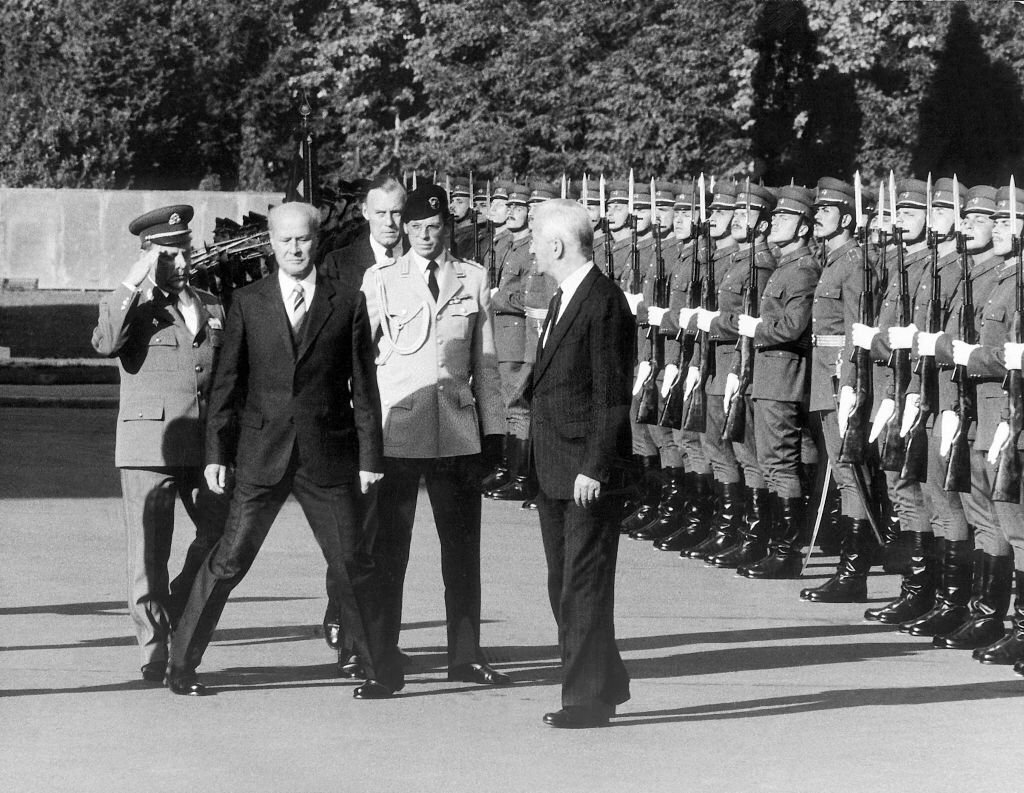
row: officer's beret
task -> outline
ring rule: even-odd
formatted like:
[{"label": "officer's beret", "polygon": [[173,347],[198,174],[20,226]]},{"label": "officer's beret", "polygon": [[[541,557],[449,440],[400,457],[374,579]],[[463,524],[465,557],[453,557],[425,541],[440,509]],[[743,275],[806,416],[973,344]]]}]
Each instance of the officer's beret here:
[{"label": "officer's beret", "polygon": [[975,213],[991,215],[995,212],[996,206],[997,192],[995,188],[987,185],[979,185],[973,187],[968,190],[964,209],[965,213]]},{"label": "officer's beret", "polygon": [[139,236],[141,242],[151,242],[162,245],[176,245],[188,240],[190,236],[188,225],[194,215],[194,208],[189,205],[173,205],[155,209],[136,218],[129,224],[129,230],[131,234]]},{"label": "officer's beret", "polygon": [[521,184],[511,184],[508,189],[508,203],[511,205],[520,205],[527,206],[530,196],[530,189],[527,185]]},{"label": "officer's beret", "polygon": [[710,209],[734,210],[736,204],[736,199],[738,188],[734,181],[721,180],[716,183],[714,187]]},{"label": "officer's beret", "polygon": [[[997,191],[996,198],[996,208],[993,216],[996,218],[1008,218],[1010,215],[1010,186],[1003,186]],[[1015,213],[1018,218],[1024,216],[1024,191],[1020,188],[1015,188]]]},{"label": "officer's beret", "polygon": [[441,186],[432,184],[424,184],[409,192],[402,216],[403,223],[439,216],[445,221],[449,216],[449,203],[447,194]]},{"label": "officer's beret", "polygon": [[961,183],[957,183],[958,193],[958,199],[954,204],[953,181],[951,178],[939,178],[933,186],[932,199],[933,206],[953,208],[952,207],[962,208],[967,192],[966,187]]},{"label": "officer's beret", "polygon": [[734,208],[738,209],[745,208],[749,199],[749,205],[751,209],[771,211],[774,207],[776,202],[775,196],[771,189],[761,185],[751,184],[748,191],[746,188],[738,190],[736,195]]},{"label": "officer's beret", "polygon": [[778,188],[777,193],[777,202],[774,212],[801,215],[809,219],[813,214],[813,210],[815,203],[815,191],[805,187],[792,185]]},{"label": "officer's beret", "polygon": [[813,206],[835,206],[847,209],[851,214],[855,209],[855,189],[853,185],[832,177],[822,177],[817,184],[817,190]]},{"label": "officer's beret", "polygon": [[531,205],[549,200],[558,197],[561,191],[559,187],[543,182],[537,182],[532,184],[528,201]]},{"label": "officer's beret", "polygon": [[910,208],[925,209],[927,204],[927,195],[928,187],[927,183],[918,179],[911,178],[900,181],[897,186],[897,191],[896,208]]}]

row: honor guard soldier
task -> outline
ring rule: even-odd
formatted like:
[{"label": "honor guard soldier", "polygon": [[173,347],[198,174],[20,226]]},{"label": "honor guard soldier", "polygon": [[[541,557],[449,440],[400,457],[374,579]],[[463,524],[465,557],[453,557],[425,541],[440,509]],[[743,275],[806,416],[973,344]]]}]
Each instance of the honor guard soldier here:
[{"label": "honor guard soldier", "polygon": [[[741,314],[737,322],[740,335],[753,339],[756,350],[752,389],[755,447],[767,488],[768,516],[744,526],[742,540],[727,560],[730,565],[735,562],[741,576],[758,579],[795,578],[801,573],[801,537],[804,525],[804,496],[800,475],[802,434],[806,426],[810,368],[811,333],[810,325],[813,296],[822,268],[808,246],[813,224],[814,190],[790,185],[780,188],[767,242],[777,247],[782,257],[764,287],[757,317]],[[763,494],[754,494],[753,500],[764,500]]]},{"label": "honor guard soldier", "polygon": [[[143,252],[113,293],[100,304],[99,320],[92,337],[93,348],[102,355],[118,358],[121,381],[114,464],[120,469],[127,544],[129,606],[141,652],[141,670],[144,681],[163,683],[168,663],[168,643],[203,559],[222,534],[227,512],[227,500],[210,492],[203,480],[205,424],[208,398],[223,333],[225,313],[214,295],[189,287],[192,206],[176,205],[153,210],[133,220],[128,230],[139,238]],[[180,575],[169,583],[168,568],[176,499],[180,499],[196,528]]]},{"label": "honor guard soldier", "polygon": [[[731,564],[732,553],[723,561],[717,557],[742,541],[741,534],[765,532],[760,523],[768,521],[767,490],[756,451],[754,436],[754,417],[748,389],[744,394],[737,389],[741,385],[735,373],[739,371],[739,316],[744,312],[745,292],[752,286],[759,296],[776,264],[766,240],[776,200],[771,190],[758,184],[737,192],[730,230],[737,247],[718,284],[718,306],[716,311],[698,310],[697,325],[715,344],[716,376],[708,390],[708,432],[712,431],[713,423],[720,436],[725,430],[729,407],[734,398],[744,399],[745,427],[742,441],[731,442],[734,458],[743,470],[744,485],[736,484],[721,505],[721,519],[716,531],[703,543],[685,552],[689,558],[703,559],[717,566]],[[751,256],[754,263],[755,284],[750,285]],[[711,419],[712,408],[721,418],[721,425]]]},{"label": "honor guard soldier", "polygon": [[469,260],[473,257],[478,228],[474,218],[475,213],[471,199],[469,179],[464,177],[456,177],[451,180],[451,192],[450,201],[451,221],[453,230],[452,249],[453,254]]},{"label": "honor guard soldier", "polygon": [[506,419],[504,453],[506,464],[504,476],[498,470],[482,484],[486,497],[500,500],[516,500],[522,502],[532,495],[528,492],[529,466],[530,411],[523,394],[531,376],[536,354],[536,346],[527,331],[526,307],[524,297],[531,266],[531,236],[528,220],[529,188],[524,185],[512,185],[507,194],[508,209],[506,243],[501,246],[501,258],[496,260],[496,285],[491,294],[491,307],[494,318],[495,345]]}]

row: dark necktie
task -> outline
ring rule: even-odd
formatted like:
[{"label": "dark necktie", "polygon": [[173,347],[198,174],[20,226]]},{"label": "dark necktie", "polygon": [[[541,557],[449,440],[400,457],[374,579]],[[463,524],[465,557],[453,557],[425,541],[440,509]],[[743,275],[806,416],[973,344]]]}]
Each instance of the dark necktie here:
[{"label": "dark necktie", "polygon": [[438,299],[439,293],[439,288],[437,278],[438,263],[433,259],[428,262],[427,270],[428,272],[428,287],[435,301]]},{"label": "dark necktie", "polygon": [[560,287],[556,291],[549,305],[548,313],[546,319],[544,334],[542,336],[542,346],[546,344],[551,328],[556,324],[560,307],[562,295],[562,291]]}]

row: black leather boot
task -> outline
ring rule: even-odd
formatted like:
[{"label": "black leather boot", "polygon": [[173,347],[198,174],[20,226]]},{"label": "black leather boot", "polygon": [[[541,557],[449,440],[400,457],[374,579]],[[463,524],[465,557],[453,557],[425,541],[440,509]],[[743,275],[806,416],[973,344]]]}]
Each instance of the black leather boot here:
[{"label": "black leather boot", "polygon": [[657,513],[654,519],[640,528],[630,532],[629,537],[636,540],[647,541],[659,540],[674,532],[679,526],[686,509],[688,494],[685,484],[685,475],[682,468],[666,468],[667,480],[661,489]]},{"label": "black leather boot", "polygon": [[[823,516],[823,524],[819,530],[817,544],[821,553],[826,556],[837,555],[841,553],[842,541],[844,530],[842,520],[842,509],[841,496],[837,488],[830,488],[825,496],[827,500],[826,510]],[[808,537],[813,531],[814,515],[809,515],[810,527]]]},{"label": "black leather boot", "polygon": [[485,492],[485,497],[496,500],[522,501],[531,495],[528,482],[529,476],[529,465],[530,443],[528,439],[521,439],[513,437],[508,439],[507,452],[509,476],[505,484],[489,491]]},{"label": "black leather boot", "polygon": [[721,484],[721,497],[715,523],[710,533],[702,542],[679,553],[682,558],[704,559],[709,556],[719,553],[734,542],[739,528],[742,522],[743,496],[743,486],[741,482]]},{"label": "black leather boot", "polygon": [[690,496],[685,512],[678,516],[678,527],[662,539],[655,542],[654,547],[662,551],[671,551],[678,552],[696,545],[705,539],[710,531],[715,511],[716,501],[714,493],[716,484],[712,474],[693,474]]},{"label": "black leather boot", "polygon": [[638,486],[640,493],[640,505],[620,523],[620,532],[626,534],[638,529],[651,522],[656,517],[659,503],[661,486],[660,475],[660,459],[657,455],[637,456],[639,466],[638,477]]},{"label": "black leather boot", "polygon": [[708,557],[707,562],[714,566],[722,568],[736,568],[756,562],[768,554],[768,541],[771,534],[772,519],[771,510],[771,493],[766,489],[756,489],[746,488],[745,517],[740,527],[736,542],[719,553]]},{"label": "black leather boot", "polygon": [[842,516],[843,536],[839,561],[836,572],[831,578],[820,586],[801,590],[800,598],[811,602],[834,603],[846,603],[863,602],[867,597],[866,577],[871,564],[871,555],[876,545],[867,519],[855,519]]},{"label": "black leather boot", "polygon": [[801,556],[800,552],[805,503],[802,496],[785,498],[772,494],[771,542],[767,556],[752,564],[738,567],[738,574],[753,579],[789,579],[799,577],[801,570]]},{"label": "black leather boot", "polygon": [[972,566],[972,595],[968,605],[968,617],[959,627],[947,634],[935,636],[932,643],[934,647],[942,649],[975,650],[989,646],[1005,634],[1004,619],[1009,607],[1011,580],[1011,558],[992,556],[976,550]]},{"label": "black leather boot", "polygon": [[948,633],[960,626],[967,618],[971,587],[970,542],[948,540],[936,537],[935,554],[938,565],[938,579],[934,607],[918,619],[900,625],[899,630],[914,636],[932,637]]},{"label": "black leather boot", "polygon": [[880,561],[885,572],[902,575],[909,572],[910,554],[909,547],[902,537],[900,519],[893,510],[882,518],[880,526],[882,537],[882,545],[880,551]]},{"label": "black leather boot", "polygon": [[915,619],[926,613],[934,605],[935,587],[934,562],[931,552],[933,535],[919,532],[902,532],[910,550],[910,571],[903,575],[899,597],[879,608],[865,610],[864,619],[885,624],[897,624]]},{"label": "black leather boot", "polygon": [[508,450],[514,438],[510,434],[506,434],[503,439],[502,444],[502,454],[501,459],[495,467],[481,482],[481,492],[486,493],[501,487],[507,483],[510,475],[509,470]]},{"label": "black leather boot", "polygon": [[989,664],[1014,665],[1018,662],[1024,660],[1024,571],[1016,570],[1014,574],[1016,585],[1016,593],[1010,631],[989,646],[974,651],[973,657],[982,663]]}]

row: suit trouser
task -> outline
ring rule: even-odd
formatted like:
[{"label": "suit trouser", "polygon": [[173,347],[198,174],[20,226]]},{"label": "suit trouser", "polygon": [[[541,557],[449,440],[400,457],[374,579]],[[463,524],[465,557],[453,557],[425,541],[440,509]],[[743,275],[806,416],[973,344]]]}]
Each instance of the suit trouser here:
[{"label": "suit trouser", "polygon": [[702,442],[715,479],[722,484],[737,483],[741,481],[739,465],[731,442],[721,440],[725,422],[724,406],[722,395],[708,393],[706,399],[706,430],[702,435]]},{"label": "suit trouser", "polygon": [[481,495],[475,484],[478,479],[479,454],[447,458],[384,458],[384,477],[378,485],[378,531],[373,544],[373,554],[383,572],[381,609],[387,645],[397,650],[401,626],[403,593],[420,479],[424,478],[440,542],[442,577],[444,581],[449,667],[483,660],[479,642],[481,601],[480,564]]},{"label": "suit trouser", "polygon": [[[355,520],[361,528],[361,533],[357,536],[366,537],[372,537],[376,535],[378,518],[376,502],[378,487],[372,487],[367,495],[357,492],[353,494],[355,503]],[[325,623],[331,622],[340,625],[339,649],[351,654],[354,650],[346,636],[342,616],[342,608],[337,596],[337,581],[335,580],[333,568],[328,566],[325,578],[326,591],[328,600],[324,618]]]},{"label": "suit trouser", "polygon": [[223,536],[201,567],[171,644],[171,668],[177,672],[192,672],[200,664],[230,593],[250,569],[276,517],[289,494],[293,494],[301,507],[332,573],[348,639],[361,657],[368,678],[377,680],[395,689],[400,688],[403,681],[400,663],[387,653],[381,620],[375,607],[380,595],[377,573],[358,533],[353,495],[357,487],[354,472],[352,481],[330,485],[320,485],[312,480],[311,473],[300,461],[296,450],[282,479],[274,485],[262,485],[241,481],[235,483],[230,512]]},{"label": "suit trouser", "polygon": [[570,499],[553,499],[540,489],[537,502],[548,572],[548,595],[557,626],[563,672],[562,705],[584,707],[621,704],[629,699],[629,678],[615,642],[614,621],[614,585],[619,535],[617,529],[602,515],[609,502],[600,498],[594,508],[579,507]]},{"label": "suit trouser", "polygon": [[[142,665],[166,663],[168,637],[184,606],[196,574],[203,560],[222,534],[228,510],[228,497],[215,495],[205,486],[202,469],[198,467],[162,467],[158,468],[120,468],[125,521],[127,558],[128,603],[140,648]],[[181,573],[170,583],[167,566],[172,544],[175,504],[179,497],[195,527],[196,534],[189,546]]]}]

